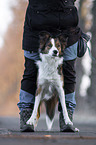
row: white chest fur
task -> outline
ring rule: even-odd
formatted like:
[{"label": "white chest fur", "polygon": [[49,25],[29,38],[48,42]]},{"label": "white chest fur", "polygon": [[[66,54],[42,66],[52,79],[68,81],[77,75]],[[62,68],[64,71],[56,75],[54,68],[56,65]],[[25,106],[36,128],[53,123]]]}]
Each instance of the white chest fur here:
[{"label": "white chest fur", "polygon": [[51,57],[46,54],[40,54],[41,60],[43,61],[39,61],[37,62],[38,68],[38,72],[39,70],[38,74],[38,78],[39,84],[45,83],[44,82],[45,80],[49,80],[51,81],[54,80],[52,81],[56,80],[60,81],[60,75],[58,73],[58,69],[57,69],[59,65],[61,65],[63,62],[63,58],[55,57]]},{"label": "white chest fur", "polygon": [[58,66],[62,64],[63,62],[63,58],[55,57],[50,57],[49,55],[45,54],[40,54],[41,60],[43,61],[39,61],[37,62],[38,68],[38,85],[41,86],[42,86],[42,93],[43,91],[42,99],[47,100],[51,98],[54,92],[56,93],[56,89],[59,85],[60,86],[62,87],[63,83],[61,79],[61,77],[58,73]]}]

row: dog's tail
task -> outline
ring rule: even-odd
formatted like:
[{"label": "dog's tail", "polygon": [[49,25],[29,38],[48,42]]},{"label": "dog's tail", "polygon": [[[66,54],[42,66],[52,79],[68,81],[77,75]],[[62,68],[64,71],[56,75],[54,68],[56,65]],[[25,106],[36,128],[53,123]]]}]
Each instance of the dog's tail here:
[{"label": "dog's tail", "polygon": [[55,108],[57,103],[57,98],[53,97],[55,98],[51,98],[51,99],[46,101],[45,103],[46,111],[46,123],[49,131],[50,130],[51,130],[54,119],[55,112]]}]

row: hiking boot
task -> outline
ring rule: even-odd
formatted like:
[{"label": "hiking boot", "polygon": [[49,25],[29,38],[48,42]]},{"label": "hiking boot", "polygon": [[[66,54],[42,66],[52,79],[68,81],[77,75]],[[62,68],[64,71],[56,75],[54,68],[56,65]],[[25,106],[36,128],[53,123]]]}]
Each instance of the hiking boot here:
[{"label": "hiking boot", "polygon": [[[59,117],[59,122],[60,132],[79,132],[79,129],[75,128],[74,126],[69,124],[65,124],[64,117],[63,118],[63,114],[64,113],[60,112]],[[73,114],[71,110],[67,109],[69,117],[72,122],[73,119]]]},{"label": "hiking boot", "polygon": [[26,123],[31,116],[32,112],[32,109],[28,109],[30,108],[26,109],[25,109],[21,112],[20,113],[20,131],[23,132],[34,132],[34,126],[32,125],[26,124]]}]

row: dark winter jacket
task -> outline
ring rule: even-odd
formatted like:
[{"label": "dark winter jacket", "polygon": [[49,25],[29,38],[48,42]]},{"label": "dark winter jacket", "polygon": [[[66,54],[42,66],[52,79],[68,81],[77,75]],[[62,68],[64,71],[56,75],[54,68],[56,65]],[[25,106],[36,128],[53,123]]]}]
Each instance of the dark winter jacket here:
[{"label": "dark winter jacket", "polygon": [[29,0],[29,3],[32,7],[40,10],[45,9],[49,9],[50,8],[58,10],[56,9],[60,8],[64,8],[66,6],[70,6],[74,5],[74,0]]},{"label": "dark winter jacket", "polygon": [[77,42],[80,37],[81,31],[79,27],[78,29],[78,14],[77,9],[74,5],[74,0],[29,0],[29,4],[27,9],[26,14],[24,26],[23,41],[23,49],[25,50],[37,52],[39,47],[39,35],[41,31],[47,31],[53,36],[51,37],[56,37],[60,34],[67,35],[68,37],[68,43],[67,47],[74,44],[76,42]]}]

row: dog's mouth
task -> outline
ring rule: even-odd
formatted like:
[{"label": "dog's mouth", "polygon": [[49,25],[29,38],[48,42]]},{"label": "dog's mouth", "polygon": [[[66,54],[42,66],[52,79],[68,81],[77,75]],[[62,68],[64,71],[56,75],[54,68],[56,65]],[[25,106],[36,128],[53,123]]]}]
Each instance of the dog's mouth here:
[{"label": "dog's mouth", "polygon": [[51,55],[54,57],[58,57],[59,56],[55,54]]}]

